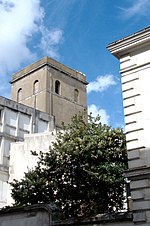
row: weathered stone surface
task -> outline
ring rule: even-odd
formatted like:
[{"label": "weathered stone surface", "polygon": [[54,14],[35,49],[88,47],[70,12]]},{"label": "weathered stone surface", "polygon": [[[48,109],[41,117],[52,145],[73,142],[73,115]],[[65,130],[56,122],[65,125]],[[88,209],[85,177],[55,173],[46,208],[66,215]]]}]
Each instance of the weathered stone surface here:
[{"label": "weathered stone surface", "polygon": [[134,214],[133,218],[133,222],[136,223],[142,222],[146,222],[146,213],[144,212],[138,212]]},{"label": "weathered stone surface", "polygon": [[131,181],[130,186],[131,189],[137,189],[146,188],[147,186],[147,189],[150,185],[150,181],[147,179],[141,179],[143,180],[139,180]]},{"label": "weathered stone surface", "polygon": [[135,200],[134,202],[133,200],[133,212],[135,210],[139,210],[137,211],[142,210],[150,210],[150,201],[148,200],[149,201],[145,200],[138,200],[140,201]]},{"label": "weathered stone surface", "polygon": [[139,150],[131,150],[133,151],[128,151],[128,158],[129,160],[138,159],[140,158],[140,154]]},{"label": "weathered stone surface", "polygon": [[132,226],[134,225],[132,221],[132,213],[128,212],[117,213],[111,214],[100,214],[94,217],[89,218],[82,220],[77,219],[61,220],[61,214],[59,210],[56,206],[41,204],[37,205],[31,206],[30,207],[18,208],[10,208],[0,211],[0,226],[52,226],[50,225],[57,226],[73,226],[71,225],[78,226],[82,225],[91,226],[105,226],[103,225],[112,226]]},{"label": "weathered stone surface", "polygon": [[142,198],[144,198],[144,194],[143,190],[139,190],[135,191],[132,191],[132,200],[144,199]]}]

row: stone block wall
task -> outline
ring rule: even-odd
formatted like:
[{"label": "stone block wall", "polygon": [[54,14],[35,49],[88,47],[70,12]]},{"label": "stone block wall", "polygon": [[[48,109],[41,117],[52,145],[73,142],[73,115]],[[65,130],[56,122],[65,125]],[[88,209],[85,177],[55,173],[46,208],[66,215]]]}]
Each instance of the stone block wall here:
[{"label": "stone block wall", "polygon": [[0,226],[53,226],[82,226],[80,225],[92,226],[133,226],[132,219],[132,215],[133,214],[129,213],[107,214],[96,215],[98,216],[91,218],[90,218],[83,220],[71,220],[73,219],[65,220],[61,220],[61,216],[60,211],[56,207],[51,205],[39,204],[40,205],[36,205],[22,208],[10,208],[3,210],[0,211]]},{"label": "stone block wall", "polygon": [[130,181],[131,194],[132,202],[133,218],[133,222],[141,226],[146,226],[150,225],[150,136],[149,138],[150,131],[150,94],[149,89],[150,85],[150,27],[149,27],[122,39],[110,44],[108,48],[112,54],[120,60],[120,69],[122,81],[123,102],[124,106],[125,124],[126,138],[127,142],[128,158],[128,164],[129,168],[126,175]]}]

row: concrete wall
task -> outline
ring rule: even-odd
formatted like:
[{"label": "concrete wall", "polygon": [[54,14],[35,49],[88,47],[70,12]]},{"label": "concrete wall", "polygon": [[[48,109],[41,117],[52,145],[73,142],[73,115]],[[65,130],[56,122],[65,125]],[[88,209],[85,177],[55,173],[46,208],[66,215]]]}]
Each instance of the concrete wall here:
[{"label": "concrete wall", "polygon": [[[46,112],[46,90],[47,78],[47,74],[45,68],[45,67],[43,68],[39,68],[39,70],[36,70],[26,76],[22,76],[21,79],[18,80],[12,83],[11,88],[11,96],[12,100],[17,101],[33,108],[35,107],[37,109]],[[39,85],[38,86],[38,96],[36,92],[36,94],[34,94],[34,85],[35,81],[38,81]],[[18,99],[18,90],[21,89],[22,89],[22,96],[19,101]]]},{"label": "concrete wall", "polygon": [[[38,155],[40,152],[47,152],[52,144],[56,139],[56,131],[52,132],[41,133],[26,135],[24,137],[24,141],[21,142],[11,143],[10,154],[10,158],[9,177],[9,182],[12,182],[14,178],[15,179],[19,180],[23,178],[25,172],[28,172],[29,169],[33,169],[37,162],[38,158],[38,156],[33,156],[30,151],[35,151]],[[11,197],[11,188],[12,187],[8,186],[7,205],[12,205],[13,201]]]},{"label": "concrete wall", "polygon": [[79,226],[83,225],[90,226],[104,226],[102,225],[109,226],[133,226],[132,219],[132,214],[130,213],[110,214],[106,214],[100,215],[96,217],[84,220],[85,221],[70,220],[61,220],[61,215],[58,209],[55,206],[40,204],[38,205],[32,206],[24,208],[19,208],[17,209],[13,208],[0,211],[0,226],[52,226],[50,225],[57,226],[74,226]]},{"label": "concrete wall", "polygon": [[48,205],[46,206],[43,205],[39,206],[37,204],[36,208],[35,206],[31,207],[14,209],[1,210],[0,213],[0,226],[47,226],[52,225],[52,210]]},{"label": "concrete wall", "polygon": [[[49,96],[51,95],[51,104],[50,101],[46,102],[50,104],[51,111],[54,116],[55,116],[56,120],[56,125],[60,126],[63,122],[66,124],[70,123],[72,116],[82,111],[87,108],[86,91],[86,84],[77,79],[73,78],[75,77],[67,76],[66,74],[54,69],[48,69],[48,73],[49,79],[52,75],[51,79],[52,85],[52,89],[48,88],[47,95],[47,100],[49,100],[50,100]],[[60,80],[60,93],[59,95],[55,93],[55,84],[56,80]],[[77,101],[75,101],[75,89],[78,90],[78,96]]]}]

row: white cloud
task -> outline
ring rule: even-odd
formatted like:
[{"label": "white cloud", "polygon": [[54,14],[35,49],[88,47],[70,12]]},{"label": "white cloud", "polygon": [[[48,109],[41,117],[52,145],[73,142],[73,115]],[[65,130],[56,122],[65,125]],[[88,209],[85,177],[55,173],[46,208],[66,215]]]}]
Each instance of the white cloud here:
[{"label": "white cloud", "polygon": [[108,126],[109,122],[109,119],[110,117],[107,113],[105,109],[102,109],[97,106],[93,104],[89,106],[88,107],[88,114],[92,113],[92,116],[95,117],[98,115],[101,117],[100,120],[101,123],[103,124],[107,124]]},{"label": "white cloud", "polygon": [[45,54],[53,58],[59,58],[58,51],[57,53],[57,48],[58,44],[60,44],[63,38],[63,31],[57,28],[53,29],[54,30],[49,31],[46,27],[42,26],[41,29],[42,36],[40,45],[39,46]]},{"label": "white cloud", "polygon": [[116,83],[114,79],[114,76],[110,74],[107,75],[102,76],[98,76],[95,81],[90,82],[87,87],[87,93],[89,93],[93,91],[96,92],[102,92],[109,88],[110,86],[115,85],[116,85]]},{"label": "white cloud", "polygon": [[148,0],[133,0],[135,1],[131,0],[133,1],[130,0],[132,4],[132,5],[127,8],[119,8],[122,10],[124,17],[129,18],[130,18],[136,15],[141,16],[149,16],[150,5],[150,1]]},{"label": "white cloud", "polygon": [[[30,62],[36,59],[36,53],[33,53],[29,47],[29,43],[32,39],[33,35],[37,34],[42,40],[37,39],[41,47],[45,54],[49,54],[51,56],[58,56],[55,52],[56,45],[58,45],[62,37],[62,31],[58,29],[52,31],[44,27],[44,14],[45,14],[44,10],[40,5],[40,0],[24,0],[26,1],[18,0],[9,0],[11,1],[4,0],[0,0],[0,44],[1,48],[0,53],[0,76],[1,76],[11,71],[13,71],[19,68],[22,62],[26,61]],[[44,37],[45,33],[47,34],[47,38]],[[46,48],[46,43],[47,45],[47,51]],[[39,46],[37,42],[37,46]],[[50,38],[50,40],[47,39]]]}]

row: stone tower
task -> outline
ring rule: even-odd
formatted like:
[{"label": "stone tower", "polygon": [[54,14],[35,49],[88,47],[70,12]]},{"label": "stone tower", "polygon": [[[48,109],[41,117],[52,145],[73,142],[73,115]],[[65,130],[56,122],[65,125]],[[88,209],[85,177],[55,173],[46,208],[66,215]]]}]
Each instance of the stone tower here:
[{"label": "stone tower", "polygon": [[51,115],[55,116],[56,127],[61,127],[62,122],[68,125],[72,116],[80,111],[82,111],[87,108],[86,89],[87,84],[85,75],[62,64],[48,57],[44,57],[44,58],[34,63],[13,75],[11,83],[11,96],[12,100],[13,100],[26,105],[47,113]]},{"label": "stone tower", "polygon": [[120,70],[122,77],[122,81],[123,101],[124,105],[125,125],[127,145],[129,164],[129,168],[127,172],[127,176],[130,180],[131,196],[133,203],[133,220],[135,224],[146,226],[150,225],[150,26],[134,34],[112,43],[108,47],[111,53],[120,60]]}]

